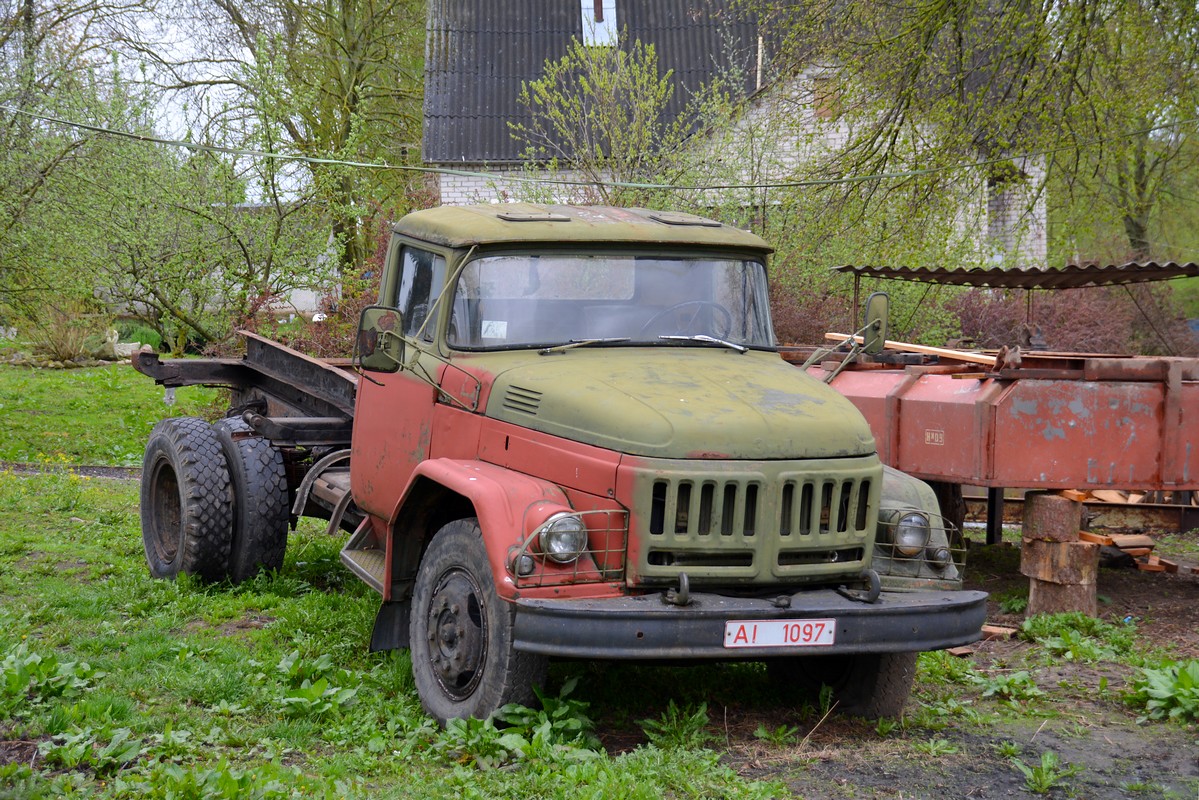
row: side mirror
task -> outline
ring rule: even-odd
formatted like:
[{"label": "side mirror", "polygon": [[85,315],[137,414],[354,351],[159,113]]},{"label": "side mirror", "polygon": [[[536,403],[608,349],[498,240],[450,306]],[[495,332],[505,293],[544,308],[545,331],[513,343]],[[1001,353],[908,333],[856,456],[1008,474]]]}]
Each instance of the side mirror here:
[{"label": "side mirror", "polygon": [[369,306],[362,311],[356,343],[356,349],[360,366],[365,370],[381,372],[397,372],[401,367],[404,354],[404,341],[401,334],[402,326],[402,316],[397,309],[380,306]]},{"label": "side mirror", "polygon": [[889,296],[882,292],[875,292],[868,296],[865,306],[864,324],[864,343],[863,352],[870,355],[875,355],[881,352],[884,348],[889,329]]}]

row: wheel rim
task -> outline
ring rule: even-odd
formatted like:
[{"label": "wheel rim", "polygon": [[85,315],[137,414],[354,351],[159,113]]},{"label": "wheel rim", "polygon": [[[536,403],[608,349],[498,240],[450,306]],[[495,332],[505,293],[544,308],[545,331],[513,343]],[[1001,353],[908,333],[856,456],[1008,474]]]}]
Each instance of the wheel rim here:
[{"label": "wheel rim", "polygon": [[473,693],[481,680],[487,655],[487,622],[482,600],[482,591],[470,572],[455,568],[443,574],[433,591],[426,619],[430,662],[434,676],[445,695],[457,701],[465,700]]},{"label": "wheel rim", "polygon": [[157,558],[165,564],[172,563],[178,554],[181,540],[182,506],[179,483],[174,470],[168,462],[160,461],[154,468],[151,485],[155,488],[151,522],[153,533],[153,547]]}]

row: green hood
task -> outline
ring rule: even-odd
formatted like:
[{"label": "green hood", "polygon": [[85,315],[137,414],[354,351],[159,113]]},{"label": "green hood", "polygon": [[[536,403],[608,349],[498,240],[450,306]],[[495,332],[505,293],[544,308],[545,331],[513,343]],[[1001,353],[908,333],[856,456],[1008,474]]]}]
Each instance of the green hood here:
[{"label": "green hood", "polygon": [[773,354],[702,348],[614,348],[581,348],[548,355],[513,359],[498,370],[486,408],[489,416],[552,435],[634,455],[664,458],[722,458],[756,460],[865,456],[877,451],[871,431],[858,411],[842,395]]}]

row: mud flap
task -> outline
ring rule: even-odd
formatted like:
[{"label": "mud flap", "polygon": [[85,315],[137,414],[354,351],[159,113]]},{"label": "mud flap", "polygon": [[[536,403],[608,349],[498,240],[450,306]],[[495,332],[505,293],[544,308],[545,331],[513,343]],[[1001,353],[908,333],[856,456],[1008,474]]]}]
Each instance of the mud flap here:
[{"label": "mud flap", "polygon": [[409,623],[411,611],[411,598],[401,600],[383,602],[376,618],[369,649],[373,652],[408,648],[410,646]]}]

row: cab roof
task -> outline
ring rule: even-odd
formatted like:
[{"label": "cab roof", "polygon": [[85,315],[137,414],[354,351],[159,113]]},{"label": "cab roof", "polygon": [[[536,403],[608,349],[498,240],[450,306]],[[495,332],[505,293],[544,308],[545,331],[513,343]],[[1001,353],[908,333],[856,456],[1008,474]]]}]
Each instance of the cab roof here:
[{"label": "cab roof", "polygon": [[479,245],[514,243],[569,243],[679,245],[755,250],[765,254],[774,249],[756,235],[716,221],[681,212],[599,206],[546,205],[511,203],[467,206],[444,206],[410,213],[393,225],[394,232],[439,245],[458,248]]}]

